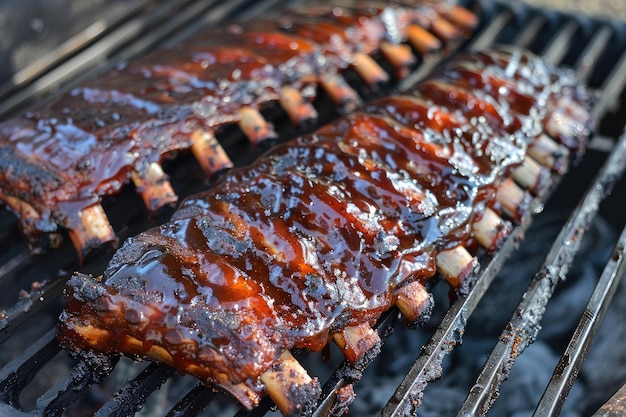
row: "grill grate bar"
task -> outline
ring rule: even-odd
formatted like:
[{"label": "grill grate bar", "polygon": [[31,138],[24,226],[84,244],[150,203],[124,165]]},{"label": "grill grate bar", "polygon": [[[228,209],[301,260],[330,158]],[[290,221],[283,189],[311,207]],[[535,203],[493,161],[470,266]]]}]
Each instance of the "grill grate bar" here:
[{"label": "grill grate bar", "polygon": [[484,49],[490,45],[497,36],[512,19],[514,15],[512,11],[508,9],[505,9],[498,14],[497,17],[492,18],[490,22],[469,44],[469,49]]},{"label": "grill grate bar", "polygon": [[156,390],[169,378],[174,375],[175,371],[173,368],[160,364],[152,363],[135,378],[127,382],[114,394],[112,398],[93,415],[97,417],[105,416],[122,417],[131,415],[142,408],[149,394]]},{"label": "grill grate bar", "polygon": [[0,257],[0,261],[2,264],[0,267],[0,280],[1,280],[10,273],[20,266],[25,264],[32,259],[32,255],[28,251],[28,250],[23,243],[18,250],[9,250],[4,253],[2,257]]},{"label": "grill grate bar", "polygon": [[521,354],[528,345],[534,341],[540,328],[540,322],[548,302],[555,288],[560,281],[565,279],[573,259],[579,248],[582,238],[598,211],[600,203],[606,198],[618,178],[622,176],[626,166],[626,133],[621,138],[606,162],[555,241],[540,270],[534,277],[522,301],[500,337],[496,346],[490,355],[482,371],[457,416],[481,416],[485,414],[497,396],[500,383],[505,379],[517,356]]},{"label": "grill grate bar", "polygon": [[98,374],[94,369],[84,362],[80,362],[74,367],[66,377],[54,385],[41,396],[37,400],[37,406],[34,414],[38,416],[52,417],[61,416],[66,408],[84,393],[85,389],[92,384],[100,381],[102,375]]},{"label": "grill grate bar", "polygon": [[546,18],[542,15],[538,15],[533,18],[530,22],[526,24],[513,40],[513,43],[521,47],[529,48],[534,39],[536,38],[543,26],[546,22]]},{"label": "grill grate bar", "polygon": [[266,415],[275,406],[272,400],[266,395],[260,402],[258,406],[253,409],[249,411],[245,409],[241,409],[236,413],[234,417],[261,417]]},{"label": "grill grate bar", "polygon": [[612,72],[606,79],[601,88],[601,96],[594,107],[593,112],[594,117],[598,120],[607,112],[616,108],[619,104],[619,98],[626,84],[626,52],[621,55],[619,62],[614,67]]},{"label": "grill grate bar", "polygon": [[56,279],[49,283],[42,285],[39,289],[32,291],[27,297],[20,300],[9,309],[4,312],[4,318],[0,324],[0,343],[6,341],[10,336],[14,334],[18,327],[26,320],[37,312],[41,310],[51,302],[60,297],[63,291],[64,284],[65,280]]},{"label": "grill grate bar", "polygon": [[571,42],[571,40],[579,27],[579,23],[571,19],[568,23],[560,27],[558,32],[545,47],[541,53],[540,53],[547,62],[557,66],[560,63],[567,52]]},{"label": "grill grate bar", "polygon": [[562,406],[570,391],[581,365],[594,338],[598,327],[602,321],[619,283],[626,272],[626,263],[624,258],[626,254],[626,227],[621,234],[610,260],[603,271],[578,325],[562,357],[557,366],[550,382],[533,416],[555,416],[559,414]]},{"label": "grill grate bar", "polygon": [[4,402],[13,406],[18,406],[18,397],[20,392],[35,376],[38,371],[54,356],[60,351],[55,338],[55,329],[49,331],[41,338],[3,368],[0,372],[0,399]]},{"label": "grill grate bar", "polygon": [[199,383],[187,393],[184,398],[179,401],[169,412],[166,417],[178,417],[195,416],[210,404],[216,396],[218,391],[216,390],[212,390],[200,383]]},{"label": "grill grate bar", "polygon": [[588,82],[591,75],[592,71],[609,42],[613,32],[611,28],[607,26],[603,26],[598,30],[596,31],[586,46],[583,52],[579,57],[575,65],[579,79],[584,82]]}]

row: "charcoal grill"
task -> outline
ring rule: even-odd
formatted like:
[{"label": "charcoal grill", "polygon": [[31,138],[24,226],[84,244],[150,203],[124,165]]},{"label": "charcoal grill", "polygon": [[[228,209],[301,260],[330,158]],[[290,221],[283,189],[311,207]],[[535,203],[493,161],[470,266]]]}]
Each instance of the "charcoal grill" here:
[{"label": "charcoal grill", "polygon": [[[415,415],[427,385],[442,375],[442,360],[460,344],[468,320],[488,290],[524,235],[532,232],[532,220],[562,206],[570,208],[570,214],[534,276],[528,276],[528,288],[502,332],[457,414],[463,416],[484,415],[497,397],[514,361],[538,335],[542,316],[554,290],[565,279],[578,252],[585,233],[596,216],[605,216],[616,231],[624,227],[626,204],[624,184],[620,180],[626,165],[626,104],[626,23],[565,13],[518,4],[484,1],[468,5],[480,8],[483,22],[477,33],[462,47],[484,47],[498,42],[526,46],[549,61],[574,67],[588,84],[599,92],[594,112],[600,123],[584,159],[550,192],[533,202],[532,208],[494,256],[479,253],[482,268],[472,291],[444,308],[430,338],[424,344],[385,407],[375,412],[385,416]],[[62,306],[62,288],[74,269],[98,275],[103,269],[111,253],[96,254],[86,266],[78,266],[73,249],[67,243],[54,253],[31,256],[18,231],[16,219],[4,209],[0,210],[0,278],[2,314],[0,318],[0,414],[50,416],[80,412],[78,404],[98,402],[97,416],[125,416],[164,399],[162,384],[182,386],[163,414],[170,416],[188,416],[212,412],[219,415],[254,416],[275,412],[269,398],[251,412],[240,410],[221,393],[185,378],[179,379],[171,368],[156,364],[135,364],[123,359],[110,365],[113,374],[101,383],[93,382],[109,373],[111,369],[91,369],[82,363],[69,363],[55,341],[53,323]],[[239,0],[226,2],[189,0],[182,2],[129,2],[128,8],[108,14],[95,32],[93,25],[74,33],[56,49],[24,68],[0,89],[0,114],[5,117],[60,89],[157,45],[176,41],[203,25],[221,24],[226,20],[243,20],[288,4],[280,0],[253,1]],[[588,304],[538,405],[534,415],[558,415],[625,270],[626,230],[616,238],[611,256],[606,260]],[[379,353],[374,351],[355,366],[331,361],[309,372],[321,378],[324,388],[315,416],[343,415],[352,399],[352,386],[367,378],[377,378],[368,367]],[[149,220],[136,194],[128,190],[103,202],[118,236],[123,239],[165,220],[170,212]],[[166,165],[178,194],[182,197],[206,187],[192,161],[182,156]],[[220,138],[236,164],[248,163],[255,155],[235,129],[227,129]],[[393,341],[394,329],[402,325],[396,310],[385,313],[375,328],[384,342],[381,355]],[[433,57],[420,63],[413,75],[403,82],[410,84],[432,70],[442,57]],[[296,134],[277,108],[270,116],[284,138]],[[597,415],[608,415],[626,395],[624,387],[599,410]],[[116,378],[127,381],[116,385],[105,398],[93,398],[98,393],[105,393]],[[301,355],[306,366],[315,367],[320,358]],[[322,99],[316,104],[322,109],[331,107]],[[322,119],[333,117],[333,111],[322,112]],[[27,392],[32,385],[41,386],[33,393]]]}]

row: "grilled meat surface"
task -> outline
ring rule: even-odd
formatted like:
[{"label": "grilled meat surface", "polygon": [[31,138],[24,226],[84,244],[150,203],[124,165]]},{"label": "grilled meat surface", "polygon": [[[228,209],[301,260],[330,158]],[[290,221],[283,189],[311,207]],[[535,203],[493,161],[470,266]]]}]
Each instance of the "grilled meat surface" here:
[{"label": "grilled meat surface", "polygon": [[[364,55],[379,50],[383,44],[398,44],[407,40],[407,29],[417,23],[427,24],[431,17],[451,15],[452,4],[405,1],[389,7],[374,1],[342,7],[329,3],[305,3],[275,19],[263,20],[200,32],[178,45],[160,49],[119,66],[62,94],[45,106],[0,124],[0,200],[20,217],[21,229],[35,251],[46,248],[45,237],[63,227],[68,229],[78,251],[83,255],[104,242],[114,240],[115,236],[102,211],[95,208],[103,197],[116,193],[129,181],[133,181],[152,212],[178,200],[159,164],[163,158],[176,151],[191,148],[208,175],[232,165],[214,137],[217,128],[238,122],[254,142],[275,135],[258,112],[266,103],[281,101],[297,124],[316,115],[310,103],[314,98],[316,85],[321,82],[345,109],[354,109],[360,99],[337,74],[362,61],[372,64]],[[102,229],[93,232],[82,218],[92,218]]]},{"label": "grilled meat surface", "polygon": [[[427,281],[447,267],[440,254],[466,247],[494,250],[512,222],[519,221],[519,212],[504,211],[501,189],[516,171],[530,162],[529,150],[545,136],[558,140],[559,152],[580,149],[592,127],[589,98],[570,72],[553,68],[526,52],[503,49],[470,53],[401,95],[379,100],[312,133],[271,149],[252,165],[229,172],[209,191],[186,199],[168,223],[130,238],[117,252],[101,278],[76,273],[66,287],[67,304],[58,324],[58,338],[63,347],[79,356],[127,354],[155,359],[232,392],[246,407],[253,407],[266,390],[277,401],[274,373],[293,383],[284,390],[288,406],[279,406],[285,414],[300,412],[301,401],[314,401],[319,389],[315,380],[281,371],[285,352],[296,347],[319,351],[331,340],[348,339],[372,325],[381,314],[410,294],[408,304],[421,304],[421,315],[410,319],[417,321],[426,319],[429,300],[415,296]],[[496,223],[501,232],[491,241],[482,240],[483,220],[495,214],[509,218]],[[447,280],[459,290],[469,285],[470,276]],[[548,158],[540,167],[557,172],[563,168]],[[457,77],[460,70],[471,71],[472,77]],[[366,352],[357,348],[353,362]],[[563,113],[558,104],[566,104],[571,111]]]}]

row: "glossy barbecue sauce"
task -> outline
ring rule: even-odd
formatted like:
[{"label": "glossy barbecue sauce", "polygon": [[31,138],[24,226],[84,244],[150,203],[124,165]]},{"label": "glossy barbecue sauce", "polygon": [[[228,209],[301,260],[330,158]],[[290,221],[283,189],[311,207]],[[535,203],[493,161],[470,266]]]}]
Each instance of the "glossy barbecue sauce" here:
[{"label": "glossy barbecue sauce", "polygon": [[[387,116],[423,133],[427,141],[452,148],[459,147],[462,152],[454,152],[453,162],[460,171],[472,170],[478,181],[488,184],[493,184],[501,173],[520,163],[525,155],[526,142],[515,135],[511,135],[502,128],[501,123],[490,123],[482,116],[480,108],[476,112],[478,117],[466,110],[462,100],[448,101],[414,92],[417,96],[413,95],[393,96],[381,99],[366,106],[365,110],[370,114],[378,114]],[[467,156],[474,161],[466,166]]]},{"label": "glossy barbecue sauce", "polygon": [[[461,174],[448,160],[452,148],[426,142],[421,134],[389,119],[361,114],[341,120],[317,132],[273,149],[252,166],[232,171],[213,190],[185,201],[170,223],[146,232],[127,242],[116,254],[104,276],[105,284],[93,303],[69,303],[67,308],[86,320],[119,334],[128,333],[142,342],[145,350],[157,343],[171,353],[175,366],[182,371],[194,364],[202,363],[207,377],[225,373],[234,383],[258,376],[283,350],[298,347],[321,350],[335,331],[340,331],[344,326],[374,321],[395,302],[394,289],[407,280],[426,280],[434,275],[434,252],[467,241],[471,235],[470,227],[489,195],[473,176]],[[123,338],[112,337],[100,341],[96,349],[106,352],[124,351]],[[71,283],[73,298],[85,297],[80,277],[74,277]],[[61,338],[69,338],[76,349],[85,341],[61,330]],[[108,305],[100,311],[94,311],[93,305]]]},{"label": "glossy barbecue sauce", "polygon": [[472,244],[471,225],[493,201],[498,182],[524,157],[526,135],[522,115],[510,114],[495,97],[474,95],[442,78],[424,82],[405,95],[380,101],[367,107],[367,112],[346,117],[317,131],[271,150],[251,166],[231,171],[212,190],[186,200],[169,223],[133,237],[115,255],[100,282],[76,273],[67,286],[68,303],[59,325],[59,341],[73,351],[146,355],[197,376],[207,383],[216,383],[236,391],[235,384],[243,383],[251,393],[264,392],[258,376],[273,365],[282,351],[296,347],[321,350],[333,334],[351,325],[373,322],[395,302],[397,287],[410,280],[426,281],[435,274],[434,255],[443,248]]},{"label": "glossy barbecue sauce", "polygon": [[[279,100],[281,86],[291,82],[297,89],[304,82],[316,81],[322,74],[334,73],[346,67],[349,56],[331,60],[326,58],[327,49],[333,47],[285,31],[274,21],[255,23],[256,29],[232,25],[228,30],[212,29],[201,32],[179,45],[161,49],[122,65],[61,95],[49,105],[3,124],[0,145],[11,148],[12,158],[2,159],[3,171],[12,173],[6,180],[5,192],[18,197],[31,205],[40,216],[24,233],[35,234],[56,229],[56,223],[72,228],[72,224],[66,220],[78,216],[83,209],[97,203],[100,197],[116,193],[125,185],[134,170],[140,175],[151,162],[158,162],[169,153],[191,147],[194,132],[213,132],[222,125],[239,122],[241,118],[239,111],[243,105],[259,107],[268,102]],[[345,38],[346,27],[332,19],[324,26],[325,36],[318,39],[332,39],[333,34]],[[27,190],[18,190],[22,183],[36,185]],[[45,180],[52,175],[59,178],[55,181]]]}]

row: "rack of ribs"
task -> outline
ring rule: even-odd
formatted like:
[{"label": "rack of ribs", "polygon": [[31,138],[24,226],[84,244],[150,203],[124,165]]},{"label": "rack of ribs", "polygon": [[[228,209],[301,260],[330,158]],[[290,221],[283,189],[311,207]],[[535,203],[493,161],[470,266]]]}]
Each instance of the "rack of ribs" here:
[{"label": "rack of ribs", "polygon": [[410,324],[426,321],[433,305],[428,283],[438,275],[459,293],[467,292],[479,266],[476,250],[494,251],[520,219],[531,194],[540,194],[555,173],[562,173],[591,133],[590,97],[571,72],[549,66],[528,52],[502,48],[468,53],[401,94],[379,100],[324,127],[269,150],[251,165],[228,172],[208,191],[185,200],[169,222],[128,239],[116,253],[102,276],[96,278],[76,272],[66,285],[66,305],[58,324],[58,340],[70,353],[90,361],[122,354],[159,361],[228,391],[247,408],[253,408],[264,395],[269,395],[284,415],[307,414],[320,393],[319,385],[289,352],[294,349],[322,350],[332,340],[353,364],[380,342],[372,326],[384,311],[396,306]]},{"label": "rack of ribs", "polygon": [[[372,87],[393,77],[402,77],[414,60],[413,49],[425,55],[452,43],[477,24],[474,13],[450,3],[402,1],[390,7],[374,0],[343,6],[328,2],[304,3],[276,18],[203,30],[178,45],[165,47],[125,63],[56,97],[50,102],[23,115],[0,123],[0,201],[19,217],[20,227],[34,253],[58,245],[61,229],[66,229],[81,259],[95,248],[116,241],[116,236],[100,203],[103,198],[119,192],[128,183],[133,183],[150,213],[177,202],[178,198],[161,165],[162,161],[178,151],[190,149],[208,177],[233,165],[214,135],[225,125],[239,125],[247,137],[255,144],[276,136],[272,126],[260,113],[269,103],[279,103],[296,125],[318,117],[312,104],[319,86],[327,92],[340,111],[352,111],[362,100],[341,75],[351,67]],[[373,53],[384,56],[395,73],[390,76],[372,57]]]}]

